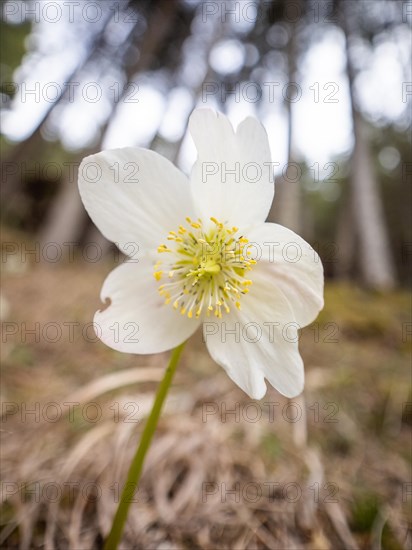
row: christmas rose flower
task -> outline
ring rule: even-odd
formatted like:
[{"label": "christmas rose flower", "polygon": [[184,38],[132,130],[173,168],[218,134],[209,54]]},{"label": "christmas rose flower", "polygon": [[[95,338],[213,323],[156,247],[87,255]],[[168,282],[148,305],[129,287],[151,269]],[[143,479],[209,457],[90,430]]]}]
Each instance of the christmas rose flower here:
[{"label": "christmas rose flower", "polygon": [[165,158],[152,151],[140,148],[127,148],[102,152],[84,159],[79,169],[79,187],[83,202],[91,218],[106,238],[115,243],[130,258],[110,273],[102,287],[101,300],[110,299],[110,305],[95,315],[97,333],[105,344],[119,351],[140,354],[153,354],[174,348],[190,337],[203,324],[204,338],[210,355],[251,398],[261,399],[266,392],[265,378],[282,394],[291,398],[303,391],[304,367],[298,348],[297,329],[313,322],[323,305],[323,269],[318,255],[303,239],[289,229],[274,223],[265,223],[274,195],[273,171],[267,134],[261,124],[253,118],[244,119],[235,132],[227,117],[207,109],[197,109],[191,115],[189,127],[198,155],[189,179]]}]

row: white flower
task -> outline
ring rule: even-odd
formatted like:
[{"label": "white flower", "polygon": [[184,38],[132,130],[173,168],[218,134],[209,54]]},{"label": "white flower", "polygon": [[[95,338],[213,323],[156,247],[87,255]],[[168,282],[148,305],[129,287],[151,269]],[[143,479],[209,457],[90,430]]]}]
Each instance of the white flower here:
[{"label": "white flower", "polygon": [[303,239],[285,227],[265,222],[274,194],[273,172],[267,135],[261,124],[253,118],[244,119],[235,132],[226,117],[207,109],[198,109],[191,115],[189,127],[199,154],[189,179],[166,159],[152,151],[138,148],[128,148],[102,152],[84,159],[79,169],[79,187],[83,202],[91,218],[104,235],[131,257],[139,246],[138,260],[132,257],[111,272],[103,284],[101,299],[111,301],[109,307],[95,314],[96,331],[104,343],[118,351],[142,354],[158,353],[175,347],[191,336],[202,323],[205,342],[212,357],[251,398],[261,399],[266,392],[265,378],[282,394],[292,397],[302,392],[304,380],[303,363],[298,350],[297,329],[313,322],[323,305],[323,269],[318,255]]}]

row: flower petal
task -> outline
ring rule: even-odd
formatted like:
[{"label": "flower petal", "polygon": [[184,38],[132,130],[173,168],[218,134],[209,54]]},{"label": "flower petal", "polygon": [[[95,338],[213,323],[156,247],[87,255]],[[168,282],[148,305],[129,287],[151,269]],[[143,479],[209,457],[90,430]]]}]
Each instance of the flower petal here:
[{"label": "flower petal", "polygon": [[134,255],[138,247],[146,249],[154,249],[163,242],[169,231],[175,229],[186,217],[191,215],[193,211],[188,180],[173,164],[159,154],[145,149],[133,148],[125,148],[98,153],[85,158],[79,168],[79,190],[85,207],[93,221],[107,239],[116,243],[122,251],[129,255]]},{"label": "flower petal", "polygon": [[265,223],[251,230],[247,236],[250,242],[251,257],[261,258],[251,273],[251,280],[258,270],[265,269],[267,280],[266,284],[272,288],[273,296],[271,301],[275,303],[280,292],[289,302],[294,315],[294,320],[302,327],[312,322],[317,316],[324,304],[323,296],[324,280],[322,263],[318,255],[311,246],[294,232],[280,225],[271,223]]},{"label": "flower petal", "polygon": [[258,274],[249,295],[242,296],[240,311],[233,311],[226,317],[217,321],[205,321],[203,329],[206,344],[213,359],[225,369],[227,373],[251,398],[262,399],[266,392],[265,378],[282,394],[288,397],[295,397],[303,390],[304,380],[303,362],[298,350],[297,324],[289,303],[281,293],[277,297],[276,304],[273,303],[271,288],[262,274]]},{"label": "flower petal", "polygon": [[171,306],[164,304],[164,300],[157,291],[158,286],[153,276],[153,269],[152,264],[148,259],[144,258],[137,263],[130,261],[124,263],[111,272],[106,279],[101,290],[101,298],[103,302],[110,297],[111,303],[105,310],[96,312],[94,320],[97,334],[106,345],[121,352],[144,354],[158,353],[171,349],[180,344],[192,335],[200,324],[200,320],[190,319],[182,315]]},{"label": "flower petal", "polygon": [[206,221],[213,216],[222,222],[228,222],[233,225],[242,226],[263,222],[267,217],[274,195],[274,184],[270,150],[266,131],[256,119],[249,117],[238,126],[236,133],[226,116],[208,109],[196,109],[190,117],[189,127],[198,152],[198,157],[191,174],[191,188],[197,214]]}]

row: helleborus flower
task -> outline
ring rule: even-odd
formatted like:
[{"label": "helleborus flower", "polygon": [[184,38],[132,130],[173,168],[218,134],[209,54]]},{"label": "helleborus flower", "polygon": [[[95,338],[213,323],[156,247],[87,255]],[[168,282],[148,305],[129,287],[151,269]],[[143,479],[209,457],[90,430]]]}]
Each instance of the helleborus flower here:
[{"label": "helleborus flower", "polygon": [[[101,292],[102,301],[110,300],[110,305],[95,315],[97,333],[105,344],[119,351],[140,354],[152,354],[172,349],[187,339],[203,324],[204,340],[212,357],[251,398],[261,399],[266,392],[265,378],[282,394],[292,397],[302,392],[304,380],[303,362],[299,353],[297,330],[313,321],[323,306],[323,269],[319,257],[309,244],[289,229],[273,223],[265,223],[274,195],[273,169],[267,135],[262,125],[254,118],[244,119],[235,132],[227,117],[207,109],[198,109],[191,114],[189,127],[198,155],[189,179],[160,154],[142,148],[127,148],[102,152],[84,159],[79,169],[79,187],[83,202],[91,218],[106,238],[115,243],[130,259],[109,273]],[[137,258],[132,256],[139,247]]]}]

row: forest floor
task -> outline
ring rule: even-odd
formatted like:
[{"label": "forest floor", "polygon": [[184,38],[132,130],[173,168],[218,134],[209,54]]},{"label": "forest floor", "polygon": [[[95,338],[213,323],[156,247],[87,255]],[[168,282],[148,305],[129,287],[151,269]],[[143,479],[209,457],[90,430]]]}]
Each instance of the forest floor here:
[{"label": "forest floor", "polygon": [[[185,349],[176,379],[146,464],[141,486],[134,498],[122,548],[153,549],[334,549],[377,548],[392,550],[412,547],[412,525],[407,523],[412,501],[411,462],[412,399],[410,385],[411,321],[411,295],[403,291],[374,295],[348,283],[327,283],[326,304],[317,321],[301,332],[300,349],[305,362],[306,378],[305,394],[289,402],[271,388],[261,402],[250,401],[211,359],[198,333]],[[5,548],[101,548],[115,510],[121,485],[168,355],[142,357],[118,353],[96,341],[90,324],[96,309],[100,308],[99,291],[104,278],[111,268],[110,262],[22,262],[20,254],[9,249],[2,276],[2,529],[0,545]]]}]

